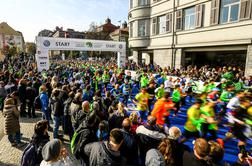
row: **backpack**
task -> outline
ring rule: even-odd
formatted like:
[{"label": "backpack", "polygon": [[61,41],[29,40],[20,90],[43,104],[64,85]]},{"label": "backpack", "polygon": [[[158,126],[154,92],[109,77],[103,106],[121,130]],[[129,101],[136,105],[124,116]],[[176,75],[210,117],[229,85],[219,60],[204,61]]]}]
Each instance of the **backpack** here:
[{"label": "backpack", "polygon": [[92,130],[90,129],[89,129],[81,124],[77,130],[75,131],[73,136],[71,140],[71,144],[70,145],[72,154],[78,159],[80,159],[80,157],[84,157],[85,155],[83,151],[86,144],[97,141],[96,140],[96,136]]},{"label": "backpack", "polygon": [[41,109],[42,107],[40,96],[37,96],[34,101],[34,105],[35,109]]},{"label": "backpack", "polygon": [[[33,143],[29,143],[25,149],[24,150],[22,154],[21,162],[21,166],[34,166],[38,165],[42,161],[42,157],[39,157],[39,148]],[[42,147],[40,150],[42,151]]]}]

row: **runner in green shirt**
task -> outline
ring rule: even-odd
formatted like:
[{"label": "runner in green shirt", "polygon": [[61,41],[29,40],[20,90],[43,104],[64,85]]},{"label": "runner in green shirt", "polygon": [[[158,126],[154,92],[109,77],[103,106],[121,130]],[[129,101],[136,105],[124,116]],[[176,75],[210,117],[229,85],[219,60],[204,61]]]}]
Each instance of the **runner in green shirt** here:
[{"label": "runner in green shirt", "polygon": [[[217,138],[216,131],[218,130],[217,121],[214,120],[215,116],[215,111],[214,109],[216,102],[210,99],[208,99],[206,104],[204,105],[206,106],[201,107],[201,113],[207,120],[206,122],[202,123],[201,129],[202,135],[202,137],[208,140],[215,140]],[[207,138],[207,134],[210,133],[211,135],[211,136]]]}]

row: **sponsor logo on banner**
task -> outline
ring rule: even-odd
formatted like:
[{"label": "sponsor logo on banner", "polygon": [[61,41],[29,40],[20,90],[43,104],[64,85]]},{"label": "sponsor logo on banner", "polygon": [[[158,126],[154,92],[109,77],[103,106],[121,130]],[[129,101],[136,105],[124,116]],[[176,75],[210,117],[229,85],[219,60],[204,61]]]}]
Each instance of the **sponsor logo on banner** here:
[{"label": "sponsor logo on banner", "polygon": [[116,44],[106,44],[106,48],[115,48],[116,46]]},{"label": "sponsor logo on banner", "polygon": [[39,56],[38,58],[43,60],[44,59],[48,59],[48,57],[46,56]]},{"label": "sponsor logo on banner", "polygon": [[119,44],[119,49],[122,49],[123,47],[123,45],[121,44]]},{"label": "sponsor logo on banner", "polygon": [[50,45],[50,41],[46,40],[44,40],[43,44],[45,47],[49,47]]},{"label": "sponsor logo on banner", "polygon": [[87,42],[85,43],[86,47],[91,48],[93,47],[93,43],[91,42]]},{"label": "sponsor logo on banner", "polygon": [[70,43],[68,42],[55,42],[55,45],[59,47],[64,46],[65,47],[69,47],[70,45]]}]

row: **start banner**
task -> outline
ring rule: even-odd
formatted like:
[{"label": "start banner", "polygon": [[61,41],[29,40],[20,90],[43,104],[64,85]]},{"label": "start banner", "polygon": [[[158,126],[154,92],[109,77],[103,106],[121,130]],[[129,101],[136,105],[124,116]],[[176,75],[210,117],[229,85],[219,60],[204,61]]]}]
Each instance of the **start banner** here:
[{"label": "start banner", "polygon": [[120,67],[125,65],[126,59],[126,43],[124,42],[109,41],[101,40],[78,39],[68,38],[63,38],[43,37],[38,37],[37,35],[36,40],[37,52],[36,57],[38,68],[39,71],[46,70],[48,70],[50,65],[49,62],[49,58],[48,51],[53,50],[57,50],[88,51],[106,51],[117,52],[118,54],[118,66]]}]

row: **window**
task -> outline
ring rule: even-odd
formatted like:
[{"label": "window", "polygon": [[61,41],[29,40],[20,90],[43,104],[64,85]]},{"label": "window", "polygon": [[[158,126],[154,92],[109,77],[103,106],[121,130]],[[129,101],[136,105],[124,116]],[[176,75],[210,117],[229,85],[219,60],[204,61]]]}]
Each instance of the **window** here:
[{"label": "window", "polygon": [[130,32],[130,37],[133,37],[133,22],[130,23],[130,27],[129,34]]},{"label": "window", "polygon": [[146,36],[146,20],[138,20],[138,37],[142,37]]},{"label": "window", "polygon": [[184,29],[186,30],[190,29],[194,29],[195,28],[196,18],[196,12],[195,5],[194,7],[188,8],[184,10]]},{"label": "window", "polygon": [[219,23],[219,18],[220,4],[220,0],[212,0],[211,4],[211,8],[210,21],[210,25],[215,25]]},{"label": "window", "polygon": [[162,34],[166,32],[166,16],[164,15],[159,17],[158,18],[158,25],[157,32],[158,30],[157,34]]},{"label": "window", "polygon": [[125,42],[126,41],[124,36],[120,36],[120,41]]},{"label": "window", "polygon": [[171,32],[172,26],[172,13],[170,13],[166,15],[166,32]]},{"label": "window", "polygon": [[240,16],[239,20],[243,20],[248,19],[251,17],[252,1],[250,0],[241,0],[240,3]]},{"label": "window", "polygon": [[149,0],[138,0],[138,6],[144,6],[149,4]]},{"label": "window", "polygon": [[168,33],[166,32],[171,32],[172,26],[172,22],[171,24],[172,18],[172,13],[168,13],[168,14],[157,17],[154,17],[152,20],[152,35],[161,34]]},{"label": "window", "polygon": [[156,17],[152,19],[152,35],[156,35],[156,29],[157,23],[156,25],[157,19]]},{"label": "window", "polygon": [[176,31],[178,31],[182,30],[182,10],[178,10],[177,12],[176,10]]},{"label": "window", "polygon": [[225,23],[237,21],[239,17],[239,10],[240,4],[240,0],[222,0],[221,2],[220,19],[220,23]]}]

